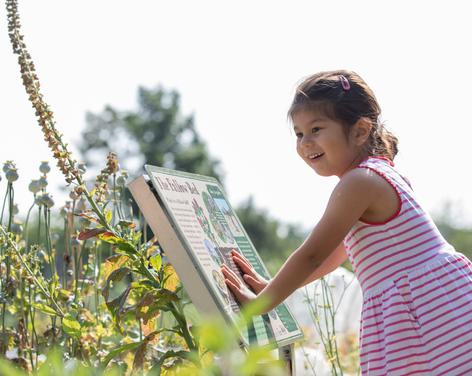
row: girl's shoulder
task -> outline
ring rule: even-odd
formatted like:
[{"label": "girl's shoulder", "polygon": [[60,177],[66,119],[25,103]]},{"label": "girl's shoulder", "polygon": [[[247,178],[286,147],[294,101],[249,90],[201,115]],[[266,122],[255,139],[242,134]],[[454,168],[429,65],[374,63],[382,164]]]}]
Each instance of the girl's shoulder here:
[{"label": "girl's shoulder", "polygon": [[352,171],[357,171],[356,175],[368,176],[369,184],[376,188],[370,189],[375,191],[372,202],[369,208],[360,219],[360,222],[375,225],[384,224],[388,222],[399,215],[403,210],[407,210],[411,206],[417,206],[415,196],[408,180],[401,174],[397,170],[393,162],[387,158],[379,157],[369,157],[363,161]]},{"label": "girl's shoulder", "polygon": [[410,181],[401,173],[397,169],[393,161],[385,157],[378,156],[370,156],[363,160],[357,167],[357,169],[363,169],[370,170],[374,172],[388,182],[392,186],[397,190],[405,191],[411,193],[412,191],[412,187]]},{"label": "girl's shoulder", "polygon": [[361,161],[357,167],[368,167],[383,168],[387,167],[390,168],[394,168],[395,166],[394,162],[388,158],[387,157],[379,156],[368,156],[362,161]]}]

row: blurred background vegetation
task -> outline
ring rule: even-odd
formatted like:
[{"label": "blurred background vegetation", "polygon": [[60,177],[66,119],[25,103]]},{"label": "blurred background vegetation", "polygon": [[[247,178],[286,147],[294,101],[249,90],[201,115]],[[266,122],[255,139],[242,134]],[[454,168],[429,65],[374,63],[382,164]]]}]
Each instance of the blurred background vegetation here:
[{"label": "blurred background vegetation", "polygon": [[[158,86],[154,88],[139,87],[137,91],[137,108],[133,110],[120,110],[107,105],[101,113],[86,113],[86,126],[82,133],[79,149],[85,162],[89,168],[99,170],[98,166],[105,158],[108,152],[120,150],[119,159],[132,178],[143,173],[143,164],[149,164],[216,177],[224,185],[224,175],[222,162],[212,155],[204,139],[198,134],[193,115],[182,114],[179,92]],[[276,272],[288,256],[303,240],[309,231],[298,224],[286,223],[269,215],[266,209],[257,207],[252,197],[248,197],[244,202],[238,205],[235,209],[248,234],[272,275]],[[453,218],[453,208],[450,203],[444,203],[444,209],[434,218],[441,232],[452,245],[472,259],[472,228],[466,228],[456,224]],[[352,271],[348,260],[343,266]]]}]

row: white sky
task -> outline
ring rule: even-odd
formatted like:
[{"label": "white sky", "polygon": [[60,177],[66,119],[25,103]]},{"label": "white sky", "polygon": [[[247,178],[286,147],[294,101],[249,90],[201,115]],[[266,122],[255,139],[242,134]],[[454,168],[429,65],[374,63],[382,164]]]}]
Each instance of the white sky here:
[{"label": "white sky", "polygon": [[[22,0],[20,6],[25,40],[35,63],[45,98],[55,112],[58,127],[72,144],[79,138],[86,110],[99,113],[107,103],[120,110],[136,109],[137,86],[174,88],[180,91],[184,114],[194,113],[198,131],[207,142],[211,153],[222,161],[226,174],[226,186],[233,206],[253,194],[258,206],[267,208],[271,215],[284,221],[298,222],[308,229],[320,218],[336,178],[320,178],[298,159],[286,115],[295,86],[303,77],[321,70],[345,68],[358,72],[373,89],[381,105],[388,128],[399,137],[401,151],[396,160],[397,167],[410,178],[420,199],[428,210],[437,213],[446,199],[456,203],[458,222],[472,225],[472,183],[470,173],[472,124],[469,117],[472,88],[470,41],[472,30],[467,2],[447,1],[237,1],[96,1]],[[26,188],[30,180],[39,176],[38,166],[41,160],[51,159],[20,81],[18,68],[8,40],[5,9],[0,8],[0,111],[1,115],[0,164],[10,158],[18,164],[20,179],[16,190],[21,211],[32,202]],[[61,174],[54,172],[50,179],[55,200],[61,206],[64,198],[57,188],[62,182]]]}]

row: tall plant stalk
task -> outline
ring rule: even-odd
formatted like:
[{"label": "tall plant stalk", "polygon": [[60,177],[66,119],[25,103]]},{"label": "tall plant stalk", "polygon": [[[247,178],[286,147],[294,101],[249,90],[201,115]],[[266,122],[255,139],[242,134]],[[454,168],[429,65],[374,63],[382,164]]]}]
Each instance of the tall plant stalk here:
[{"label": "tall plant stalk", "polygon": [[[311,299],[305,287],[305,295],[309,310],[312,317],[315,328],[319,336],[329,363],[332,376],[343,375],[343,368],[340,361],[339,352],[337,341],[338,341],[335,323],[336,315],[341,301],[348,286],[343,285],[343,292],[337,305],[335,303],[332,289],[329,283],[328,277],[322,277],[316,282],[314,287],[315,295],[314,299]],[[316,293],[319,289],[321,293]],[[317,298],[318,294],[322,296]]]},{"label": "tall plant stalk", "polygon": [[[115,226],[116,218],[122,219],[123,215],[120,210],[116,193],[116,173],[119,169],[116,154],[110,153],[107,159],[107,166],[97,178],[96,185],[92,191],[87,190],[83,177],[83,171],[72,155],[63,139],[62,134],[57,130],[53,112],[44,100],[40,90],[40,84],[36,74],[35,67],[20,31],[21,26],[18,11],[18,0],[6,0],[9,34],[14,54],[18,55],[18,62],[20,66],[21,77],[29,99],[35,110],[35,114],[46,141],[67,183],[73,185],[74,195],[78,198],[83,197],[87,202],[93,214],[88,215],[96,227],[92,229],[86,229],[79,235],[79,239],[85,240],[93,236],[99,236],[102,240],[112,244],[123,254],[128,258],[128,267],[123,267],[111,274],[106,282],[107,286],[101,294],[106,298],[106,303],[116,322],[120,321],[120,313],[132,286],[128,287],[120,298],[119,306],[116,300],[107,300],[110,285],[114,282],[113,278],[122,278],[121,271],[128,272],[140,276],[141,282],[134,283],[133,287],[141,283],[148,288],[163,290],[164,283],[150,267],[147,252],[141,248],[139,233],[135,234],[131,229],[135,226],[126,221],[121,221]],[[37,288],[46,296],[58,316],[70,323],[71,317],[65,315],[60,306],[55,300],[53,291],[58,281],[52,283],[49,292],[47,287],[43,286],[30,269],[16,246],[8,236],[6,231],[2,230],[8,239],[9,245],[17,254],[22,264],[33,279]],[[163,304],[174,316],[178,324],[177,332],[181,335],[189,350],[199,350],[189,330],[187,321],[180,307],[180,303],[172,300],[177,299],[171,295],[173,299]],[[42,210],[40,205],[39,221],[44,214],[45,230],[45,243],[50,263],[51,277],[55,278],[56,274],[55,261],[49,229],[50,223],[50,214],[45,206]],[[107,180],[113,178],[113,195],[112,199],[114,215],[106,209]],[[94,274],[95,286],[99,282],[100,258],[100,252],[95,252],[94,256],[96,260]],[[75,262],[75,296],[78,297],[78,269],[80,254],[76,253]],[[72,322],[75,331],[81,325]],[[68,328],[70,335],[76,335],[72,328]]]}]

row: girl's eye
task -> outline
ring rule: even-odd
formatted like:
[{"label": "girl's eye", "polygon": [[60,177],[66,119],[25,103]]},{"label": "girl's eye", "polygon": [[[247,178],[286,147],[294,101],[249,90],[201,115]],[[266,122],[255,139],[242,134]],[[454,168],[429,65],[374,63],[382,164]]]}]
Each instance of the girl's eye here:
[{"label": "girl's eye", "polygon": [[312,127],[312,133],[316,133],[320,131],[322,129],[318,127],[314,127],[313,129]]},{"label": "girl's eye", "polygon": [[303,137],[303,134],[301,133],[297,133],[295,134],[297,138],[298,139]]}]

